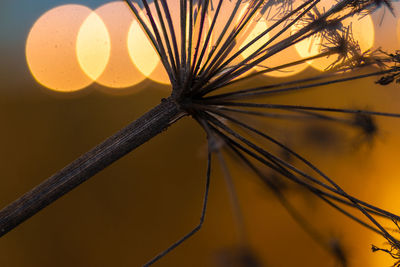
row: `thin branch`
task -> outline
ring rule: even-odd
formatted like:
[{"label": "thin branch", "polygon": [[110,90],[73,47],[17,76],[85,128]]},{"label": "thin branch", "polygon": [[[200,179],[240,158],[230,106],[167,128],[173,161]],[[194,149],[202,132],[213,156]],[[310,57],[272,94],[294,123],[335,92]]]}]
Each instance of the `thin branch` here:
[{"label": "thin branch", "polygon": [[77,159],[67,166],[15,201],[10,204],[0,211],[0,236],[2,236],[44,208],[52,203],[120,158],[165,130],[171,124],[186,114],[170,99],[166,99],[160,104],[94,148]]},{"label": "thin branch", "polygon": [[[367,228],[378,234],[384,236],[384,234],[378,229],[359,219],[353,215],[346,211],[341,208],[329,200],[324,197],[324,193],[327,194],[319,189],[301,180],[293,174],[283,166],[276,162],[272,164],[254,153],[222,133],[212,126],[214,131],[221,135],[224,140],[227,140],[233,144],[238,148],[258,161],[281,174],[285,177],[296,183],[303,186],[310,191],[323,200],[328,204],[334,208],[338,210],[348,217]],[[349,206],[355,207],[353,204]],[[273,165],[276,164],[276,166]]]},{"label": "thin branch", "polygon": [[[347,198],[374,224],[379,228],[383,236],[389,241],[397,246],[399,245],[399,241],[390,235],[383,226],[376,221],[360,204],[349,195],[337,184],[330,178],[323,173],[317,168],[299,155],[294,152],[289,150],[305,163],[332,185],[337,189],[337,193]],[[211,115],[210,119],[220,127],[236,138],[237,138],[264,156],[282,165],[286,168],[288,168],[302,176],[312,181],[316,182],[320,185],[325,185],[320,181],[319,181],[302,171],[295,167],[280,159],[249,141],[248,140],[232,130],[228,127],[215,118],[214,119]],[[274,140],[265,135],[258,131],[253,129],[257,133],[272,141]]]},{"label": "thin branch", "polygon": [[226,99],[230,100],[248,98],[252,98],[269,94],[276,94],[280,93],[304,90],[304,89],[319,88],[328,85],[366,78],[395,72],[400,70],[400,69],[396,68],[387,70],[372,72],[373,73],[361,74],[343,78],[339,78],[332,80],[315,83],[312,83],[283,88],[276,89],[272,89],[271,86],[264,86],[242,90],[235,92],[228,93],[219,95],[214,95],[203,99]]},{"label": "thin branch", "polygon": [[207,165],[206,183],[205,187],[205,191],[203,199],[203,203],[200,220],[199,224],[183,237],[174,243],[169,247],[144,265],[144,267],[147,267],[153,264],[159,260],[181,244],[200,230],[204,222],[205,218],[208,200],[209,189],[210,185],[211,163],[211,153],[209,150],[208,154]]},{"label": "thin branch", "polygon": [[352,114],[363,114],[379,116],[388,117],[393,117],[400,118],[400,113],[393,113],[373,111],[368,110],[350,109],[333,108],[321,107],[308,106],[296,105],[271,104],[246,103],[244,102],[228,102],[222,101],[220,102],[212,103],[212,105],[219,106],[219,105],[226,106],[246,107],[253,108],[281,109],[284,110],[308,110],[317,111],[332,112]]}]

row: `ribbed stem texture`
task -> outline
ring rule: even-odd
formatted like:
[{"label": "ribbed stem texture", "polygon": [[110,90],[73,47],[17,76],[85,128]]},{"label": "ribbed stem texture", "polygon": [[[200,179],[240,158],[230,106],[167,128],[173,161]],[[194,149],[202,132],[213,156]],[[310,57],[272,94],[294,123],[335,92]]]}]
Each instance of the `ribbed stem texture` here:
[{"label": "ribbed stem texture", "polygon": [[94,175],[126,154],[160,133],[185,114],[172,99],[164,99],[160,104],[94,148],[80,157],[58,172],[10,204],[0,211],[0,236],[2,236],[38,212]]}]

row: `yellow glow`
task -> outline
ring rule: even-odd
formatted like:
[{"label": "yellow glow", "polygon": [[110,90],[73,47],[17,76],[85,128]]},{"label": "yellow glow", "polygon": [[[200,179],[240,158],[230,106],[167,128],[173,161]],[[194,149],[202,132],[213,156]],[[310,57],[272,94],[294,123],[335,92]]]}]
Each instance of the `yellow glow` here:
[{"label": "yellow glow", "polygon": [[[165,69],[157,54],[147,37],[143,34],[142,30],[137,23],[133,23],[129,31],[128,42],[129,52],[133,62],[140,70],[140,71],[150,79],[159,83],[166,84],[170,84],[170,81]],[[175,34],[178,50],[181,51],[181,36],[180,13],[180,0],[169,0],[168,4],[173,26],[175,30]],[[156,8],[154,3],[150,3],[149,7],[158,28],[161,29],[161,25],[157,13]],[[154,34],[149,20],[145,10],[142,8],[142,17],[146,18],[145,21],[150,31]],[[206,19],[202,36],[202,44],[204,43],[208,29],[208,22]],[[172,46],[172,37],[169,31],[168,24],[164,21],[167,28],[168,38]],[[197,26],[198,28],[200,19],[198,19],[195,27],[193,36],[196,37],[198,32]],[[193,55],[196,41],[194,39],[192,49],[192,57]],[[164,47],[167,48],[163,34],[160,33],[164,43]],[[206,55],[211,47],[211,43],[209,43]],[[188,36],[189,26],[186,27],[186,33]],[[187,17],[187,23],[189,23],[189,17]],[[189,42],[187,39],[187,46]]]},{"label": "yellow glow", "polygon": [[[314,56],[320,53],[320,49],[321,39],[319,36],[314,35],[295,44],[296,51],[297,51],[302,58],[305,58]],[[293,35],[298,29],[298,27],[299,26],[295,25],[291,27],[291,31]],[[308,61],[308,63],[312,64],[312,61]]]},{"label": "yellow glow", "polygon": [[111,2],[104,5],[95,10],[97,14],[102,20],[106,26],[110,35],[111,44],[110,57],[106,68],[96,81],[102,85],[113,88],[124,88],[133,86],[141,82],[146,78],[136,67],[130,58],[127,45],[127,41],[129,29],[134,20],[134,16],[124,2],[114,1],[116,2]]},{"label": "yellow glow", "polygon": [[358,43],[362,52],[364,52],[373,47],[375,34],[374,25],[372,18],[370,15],[357,15],[342,21],[346,25],[352,24],[352,29],[353,37]]},{"label": "yellow glow", "polygon": [[163,84],[170,84],[170,80],[168,75],[161,61],[158,61],[158,63],[155,68],[153,72],[148,76],[148,78],[156,82]]},{"label": "yellow glow", "polygon": [[[251,32],[247,37],[245,41],[241,44],[240,49],[241,49],[260,34],[268,27],[266,22],[265,21],[261,21],[256,24]],[[264,44],[269,40],[269,34],[266,34],[256,42],[249,47],[240,54],[245,58],[246,58],[255,52]]]},{"label": "yellow glow", "polygon": [[77,39],[76,49],[78,60],[82,69],[88,76],[94,80],[98,79],[105,69],[109,60],[111,47],[109,34],[105,25],[99,16],[93,11],[84,22],[79,31]]},{"label": "yellow glow", "polygon": [[[290,46],[266,59],[253,69],[259,71],[277,68],[277,70],[265,72],[263,75],[277,77],[286,77],[294,75],[302,71],[309,66],[306,62],[295,65],[283,67],[280,66],[301,60],[301,58],[294,47],[295,46]],[[266,16],[254,17],[245,29],[239,42],[241,42],[241,48],[264,31],[271,25],[275,23],[275,19],[266,17]],[[273,36],[283,29],[284,25],[280,25],[271,31],[242,53],[242,57],[247,57],[258,49],[268,41]],[[279,37],[266,47],[270,47],[290,36],[290,30],[288,30],[279,35]],[[269,12],[271,14],[279,14],[279,10],[273,6]],[[301,1],[293,1],[293,8],[302,3]],[[245,9],[240,12],[244,14]],[[247,5],[243,6],[247,8]]]},{"label": "yellow glow", "polygon": [[[362,15],[362,16],[358,15],[355,15],[342,21],[343,27],[351,26],[353,37],[358,43],[362,53],[373,47],[374,43],[374,24],[370,15]],[[304,58],[314,56],[322,52],[324,43],[321,44],[321,38],[318,36],[313,36],[309,38],[300,42],[295,45],[297,51],[303,59]],[[337,55],[332,55],[328,57],[319,58],[308,62],[313,68],[323,71],[337,60]],[[328,0],[320,4],[319,10],[327,10],[337,2],[333,0]],[[294,25],[291,29],[293,33],[298,29],[299,25]]]},{"label": "yellow glow", "polygon": [[[169,0],[167,2],[173,26],[178,49],[180,52],[181,44],[181,36],[180,13],[180,7],[179,0]],[[153,16],[156,25],[159,30],[160,36],[163,41],[165,46],[166,39],[164,39],[164,35],[161,29],[161,24],[157,14],[157,11],[154,3],[149,4],[149,8]],[[145,19],[146,24],[151,32],[155,35],[146,11],[144,7],[141,13],[141,17]],[[168,36],[169,40],[172,45],[172,37],[170,33],[169,26],[164,16],[164,21]]]},{"label": "yellow glow", "polygon": [[[268,68],[272,68],[296,61],[301,59],[293,46],[290,46],[282,51],[268,58],[262,62],[257,66],[254,69],[258,71],[264,70]],[[308,65],[305,63],[287,67],[274,71],[264,73],[264,75],[278,77],[285,77],[293,75],[298,73],[305,69]],[[242,48],[253,39],[264,31],[268,28],[268,23],[260,19],[252,28],[251,33],[247,36],[245,41],[241,45]],[[242,57],[247,57],[258,49],[270,39],[268,34],[261,38],[242,53]],[[289,36],[289,32],[281,34],[283,35],[278,39],[280,40]],[[278,29],[274,31],[273,30],[272,35],[278,31]]]},{"label": "yellow glow", "polygon": [[89,85],[94,81],[83,73],[79,65],[75,52],[75,48],[76,40],[80,26],[92,11],[87,7],[79,5],[63,5],[50,10],[41,16],[35,23],[31,29],[26,42],[26,59],[30,70],[33,76],[39,83],[48,88],[56,91],[65,92],[70,92],[79,90]]},{"label": "yellow glow", "polygon": [[[290,63],[295,62],[301,59],[296,50],[294,46],[291,46],[265,60],[260,64],[263,66],[268,68],[272,68],[277,67]],[[308,67],[308,63],[303,63],[291,66],[290,66],[271,72],[267,72],[263,75],[278,77],[286,77],[294,75],[299,73]]]},{"label": "yellow glow", "polygon": [[[39,18],[29,33],[26,46],[26,56],[29,68],[36,80],[43,85],[54,90],[68,92],[79,90],[89,85],[95,80],[106,87],[121,88],[129,87],[139,83],[147,77],[155,81],[166,84],[171,83],[157,54],[148,39],[130,11],[123,2],[115,1],[102,6],[94,12],[85,6],[77,5],[65,5],[52,9]],[[320,50],[320,40],[316,37],[312,37],[297,44],[269,58],[254,69],[263,70],[263,66],[271,68],[300,59],[298,52],[303,58],[318,54]],[[352,24],[354,38],[358,40],[361,50],[365,51],[371,48],[374,42],[373,22],[371,16],[367,15],[360,19],[356,17],[344,21],[345,25]],[[241,44],[242,48],[246,43],[267,28],[267,22],[255,18],[244,31],[242,39],[247,39]],[[222,30],[236,4],[235,1],[225,1],[213,33],[217,36]],[[180,50],[180,25],[179,0],[172,0],[168,2],[176,34],[178,46]],[[267,75],[283,77],[295,74],[304,69],[308,65],[302,64],[277,71],[265,73]],[[335,56],[307,62],[315,68],[323,70],[335,60]],[[268,40],[268,35],[259,41],[244,52],[243,57],[248,56]],[[237,23],[246,11],[247,4],[243,4],[235,19]],[[205,39],[210,21],[207,20],[202,38]],[[214,10],[208,12],[211,17],[214,11],[219,1],[213,0]],[[324,5],[327,9],[334,1],[329,0]],[[150,9],[156,14],[154,3],[150,3]],[[400,25],[398,31],[400,39]],[[292,27],[292,33],[296,28]]]},{"label": "yellow glow", "polygon": [[[372,19],[370,15],[362,15],[365,17],[361,17],[356,15],[351,18],[349,18],[343,21],[343,24],[345,27],[351,24],[352,25],[351,30],[352,28],[353,37],[358,43],[362,52],[366,51],[372,47],[374,43],[374,27]],[[338,58],[337,55],[331,55],[333,56],[318,59],[313,61],[311,64],[311,66],[321,71],[325,70],[328,66],[335,62],[336,59]],[[317,45],[317,42],[314,43],[320,48],[317,49],[321,50],[321,45]]]},{"label": "yellow glow", "polygon": [[[181,38],[180,9],[180,0],[168,0],[168,6],[174,29],[178,50],[179,52],[181,49]],[[170,84],[169,78],[163,65],[155,51],[154,50],[154,55],[157,55],[158,63],[153,72],[147,77],[152,80],[164,84]],[[199,31],[198,30],[200,22],[199,15],[193,30],[192,56],[192,58],[194,53],[194,49],[197,42],[196,37]],[[204,25],[202,36],[202,40],[201,44],[204,44],[208,30],[208,20],[205,20]],[[149,7],[152,13],[152,14],[157,14],[155,3],[150,3]],[[164,21],[166,25],[169,40],[172,47],[172,36],[170,33],[169,28],[166,22]],[[153,17],[158,28],[161,29],[159,18],[157,15]],[[186,36],[188,36],[189,28],[189,16],[187,16]],[[152,28],[150,23],[147,18],[146,24],[153,33]],[[164,42],[164,47],[167,49],[164,36],[161,33],[161,37]],[[211,47],[211,42],[207,46],[206,56]],[[149,57],[153,58],[154,57],[152,53],[150,53],[150,49],[145,53],[149,53]],[[144,9],[143,10],[143,17],[148,18]],[[135,64],[139,61],[139,58],[134,60]],[[187,39],[186,44],[187,48],[189,41]],[[146,42],[148,42],[147,37],[146,38]],[[142,60],[141,66],[144,62]],[[135,45],[138,47],[140,45]],[[136,56],[131,56],[134,58]]]},{"label": "yellow glow", "polygon": [[155,69],[160,60],[158,55],[151,43],[137,21],[135,20],[131,25],[129,30],[128,37],[128,48],[129,54],[133,62],[139,70],[142,73],[149,78],[150,75]]},{"label": "yellow glow", "polygon": [[[237,24],[239,24],[246,14],[246,11],[248,11],[249,4],[248,3],[244,3],[239,9],[238,16],[236,20],[237,22]],[[231,7],[233,7],[237,4],[232,2],[232,4],[236,4]]]}]

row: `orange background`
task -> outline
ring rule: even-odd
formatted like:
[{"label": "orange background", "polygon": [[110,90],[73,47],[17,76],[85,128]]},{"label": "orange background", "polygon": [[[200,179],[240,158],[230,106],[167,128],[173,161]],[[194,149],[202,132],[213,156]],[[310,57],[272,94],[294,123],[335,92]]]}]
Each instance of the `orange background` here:
[{"label": "orange background", "polygon": [[[69,266],[139,266],[167,247],[197,224],[200,215],[206,168],[205,135],[192,119],[185,118],[162,134],[120,160],[0,239],[0,266],[20,267]],[[0,4],[5,15],[0,14],[1,32],[6,36],[0,47],[2,84],[0,88],[0,122],[1,168],[0,206],[4,206],[43,180],[158,103],[162,97],[167,97],[169,88],[147,80],[140,84],[144,89],[135,94],[116,95],[107,93],[107,89],[95,84],[81,92],[70,94],[52,92],[37,84],[30,74],[24,58],[24,42],[30,26],[50,5],[25,0],[17,3],[8,0]],[[289,125],[275,122],[260,126],[290,141],[290,144],[332,177],[349,192],[376,205],[399,214],[400,172],[398,166],[400,121],[396,119],[378,119],[379,133],[372,146],[365,145],[357,150],[340,128],[328,127],[328,137],[333,136],[335,146],[322,146],[308,140],[309,126],[304,123]],[[320,248],[294,223],[285,211],[262,184],[234,161],[228,161],[235,181],[252,250],[266,266],[336,266],[333,258]],[[218,260],[238,245],[228,194],[218,163],[214,160],[208,212],[203,229],[193,237],[153,266],[218,266]],[[314,225],[328,236],[338,236],[342,241],[349,256],[350,266],[389,266],[394,262],[386,255],[371,252],[370,245],[384,246],[383,240],[315,199],[296,192],[289,196]],[[374,84],[374,78],[361,81],[279,97],[280,102],[353,107],[363,107],[390,112],[400,112],[399,104],[400,94],[398,85],[379,87]],[[395,23],[388,19],[376,31],[377,46],[396,47]],[[378,28],[380,17],[378,13],[374,18]],[[34,14],[24,17],[31,10]]]}]

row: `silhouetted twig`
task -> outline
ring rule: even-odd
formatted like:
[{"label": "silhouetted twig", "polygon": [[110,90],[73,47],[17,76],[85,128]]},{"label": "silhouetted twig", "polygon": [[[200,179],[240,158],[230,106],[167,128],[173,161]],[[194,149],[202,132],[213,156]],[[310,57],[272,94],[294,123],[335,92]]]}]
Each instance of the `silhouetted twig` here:
[{"label": "silhouetted twig", "polygon": [[[376,83],[382,85],[400,81],[400,53],[388,53],[381,51],[361,51],[357,41],[353,39],[351,27],[343,25],[344,20],[353,16],[369,14],[382,5],[394,11],[389,0],[340,0],[327,9],[320,8],[321,0],[309,0],[299,3],[292,0],[179,0],[179,25],[174,24],[170,5],[167,0],[142,1],[144,16],[138,4],[125,0],[132,11],[160,58],[172,85],[172,95],[152,110],[93,149],[5,208],[0,213],[0,236],[4,234],[124,155],[160,133],[182,116],[189,115],[196,119],[207,133],[209,144],[209,149],[206,190],[199,224],[186,235],[145,265],[151,265],[190,237],[200,229],[204,221],[208,194],[212,153],[217,153],[222,162],[222,149],[228,148],[268,186],[297,223],[316,241],[335,256],[345,266],[347,262],[342,247],[315,230],[309,223],[286,198],[276,179],[286,179],[299,185],[332,207],[361,225],[385,238],[390,246],[390,250],[372,248],[397,256],[400,249],[400,242],[375,217],[384,218],[396,223],[400,217],[359,199],[344,191],[334,179],[328,176],[307,159],[276,138],[237,118],[238,114],[250,117],[269,117],[300,120],[317,119],[342,124],[360,129],[367,134],[374,134],[377,130],[374,118],[379,116],[399,118],[400,114],[381,111],[320,106],[309,106],[298,103],[294,105],[269,103],[268,96],[316,88],[322,89],[329,85],[373,77],[380,77]],[[274,71],[284,71],[288,68],[302,64],[309,60],[336,56],[326,68],[326,72],[320,75],[276,83],[268,83],[256,87],[249,83],[253,77]],[[316,55],[275,66],[268,66],[271,56],[280,55],[285,58],[285,50],[315,35],[321,38],[320,50]],[[270,19],[274,23],[248,41],[244,41],[258,21]],[[267,144],[280,149],[298,161],[300,165],[294,164],[269,150]],[[280,174],[273,179],[266,178],[260,170],[260,166]],[[222,15],[228,1],[231,7],[226,20]],[[286,36],[290,29],[297,25],[297,30]],[[218,24],[223,26],[221,31],[216,34]],[[277,9],[277,14],[270,14],[273,7]],[[261,138],[262,142],[256,141],[251,135]],[[222,167],[226,171],[226,164],[222,163]]]}]

